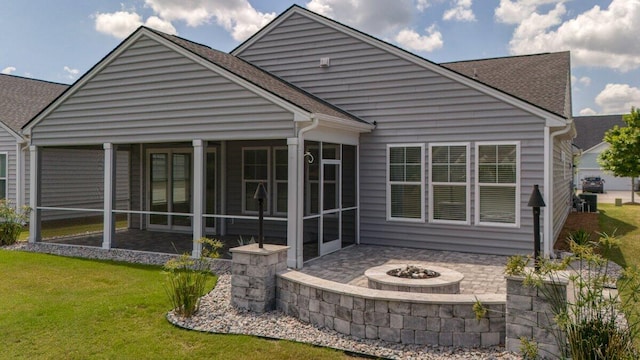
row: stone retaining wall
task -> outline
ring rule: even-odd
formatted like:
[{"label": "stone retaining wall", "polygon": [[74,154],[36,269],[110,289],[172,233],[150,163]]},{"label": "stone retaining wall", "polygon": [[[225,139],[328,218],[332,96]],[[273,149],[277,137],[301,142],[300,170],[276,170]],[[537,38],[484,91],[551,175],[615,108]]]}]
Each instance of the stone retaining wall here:
[{"label": "stone retaining wall", "polygon": [[[504,344],[505,334],[505,295],[494,294],[488,295],[406,293],[371,289],[328,281],[295,271],[287,271],[277,274],[277,308],[289,315],[318,327],[322,327],[359,338],[376,339],[399,343],[467,347],[487,347]],[[477,321],[472,308],[477,298],[490,310],[485,317]]]}]

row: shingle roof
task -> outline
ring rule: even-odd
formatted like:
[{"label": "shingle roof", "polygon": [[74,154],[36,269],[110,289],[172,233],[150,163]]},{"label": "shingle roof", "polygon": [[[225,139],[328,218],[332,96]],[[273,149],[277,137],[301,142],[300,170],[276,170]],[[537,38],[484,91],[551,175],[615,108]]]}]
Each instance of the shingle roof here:
[{"label": "shingle roof", "polygon": [[68,85],[26,78],[10,75],[0,74],[0,120],[9,127],[17,132],[36,115],[63,92],[68,88]]},{"label": "shingle roof", "polygon": [[456,62],[442,63],[440,65],[510,94],[535,105],[567,118],[571,117],[570,98],[570,57],[569,52],[558,52],[519,56],[484,59]]},{"label": "shingle roof", "polygon": [[278,77],[247,62],[240,58],[182,38],[164,33],[159,31],[147,28],[149,30],[214,64],[293,104],[309,112],[327,115],[341,118],[345,118],[364,123],[369,123],[335,106],[285,81]]},{"label": "shingle roof", "polygon": [[583,116],[575,117],[574,120],[577,132],[577,136],[574,140],[574,144],[583,150],[587,150],[602,142],[605,132],[617,125],[621,127],[627,126],[626,124],[622,119],[623,115],[602,115],[598,116]]}]

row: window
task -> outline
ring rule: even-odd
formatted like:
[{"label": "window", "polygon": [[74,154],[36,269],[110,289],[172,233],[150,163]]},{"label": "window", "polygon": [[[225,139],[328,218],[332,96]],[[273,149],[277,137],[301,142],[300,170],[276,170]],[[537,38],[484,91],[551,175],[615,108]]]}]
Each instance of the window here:
[{"label": "window", "polygon": [[[249,213],[258,212],[258,207],[257,201],[253,198],[258,184],[262,182],[267,190],[270,188],[269,177],[269,148],[243,148],[243,172],[242,176],[243,182],[242,186],[243,208],[243,212]],[[268,199],[264,209],[269,209]]]},{"label": "window", "polygon": [[446,222],[469,223],[469,204],[468,200],[469,196],[469,144],[430,144],[430,188],[430,221],[437,222]]},{"label": "window", "polygon": [[286,214],[287,212],[288,199],[287,195],[288,187],[287,181],[288,175],[288,152],[287,148],[274,148],[274,186],[273,190],[274,208],[274,214]]},{"label": "window", "polygon": [[0,199],[6,199],[7,197],[7,188],[8,184],[7,177],[7,153],[0,153]]},{"label": "window", "polygon": [[519,187],[519,143],[504,143],[482,144],[478,143],[476,147],[476,172],[477,176],[476,193],[476,223],[500,226],[519,226],[519,204],[520,200]]},{"label": "window", "polygon": [[423,169],[424,149],[424,144],[408,144],[404,145],[387,145],[387,220],[424,221],[424,173]]}]

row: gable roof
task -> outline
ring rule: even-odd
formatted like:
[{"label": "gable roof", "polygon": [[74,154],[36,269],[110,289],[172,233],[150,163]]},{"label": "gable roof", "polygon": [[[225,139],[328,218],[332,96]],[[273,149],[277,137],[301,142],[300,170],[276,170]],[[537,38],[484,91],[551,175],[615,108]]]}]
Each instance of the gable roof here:
[{"label": "gable roof", "polygon": [[527,55],[443,63],[440,65],[463,74],[476,80],[501,90],[531,103],[568,118],[571,116],[570,102],[566,100],[569,95],[570,79],[570,52],[547,53]]},{"label": "gable roof", "polygon": [[21,128],[50,103],[66,90],[70,86],[62,84],[26,78],[12,75],[0,74],[0,120],[7,126],[15,132],[19,132]]},{"label": "gable roof", "polygon": [[574,143],[583,150],[587,150],[603,142],[603,138],[606,131],[612,128],[616,125],[623,127],[627,125],[622,119],[624,115],[601,115],[599,116],[584,116],[574,117],[574,121],[577,129],[577,136],[574,140]]},{"label": "gable roof", "polygon": [[257,67],[237,57],[185,39],[148,28],[144,26],[140,27],[72,85],[70,89],[41,111],[32,119],[21,127],[28,134],[33,127],[93,77],[130,45],[142,36],[147,36],[166,45],[174,45],[173,49],[182,52],[187,55],[192,55],[194,59],[214,71],[225,73],[232,80],[245,87],[259,88],[262,94],[270,94],[271,100],[290,110],[295,109],[293,113],[305,112],[316,115],[322,115],[326,118],[334,118],[350,120],[361,124],[364,128],[371,129],[373,125],[312,95]]},{"label": "gable roof", "polygon": [[147,27],[146,29],[155,33],[189,51],[214,64],[266,90],[299,107],[312,113],[317,113],[337,117],[346,117],[352,120],[368,124],[369,123],[315,96],[252,64],[251,64],[240,58],[218,50],[213,49],[207,46],[190,41],[186,39],[164,33]]},{"label": "gable roof", "polygon": [[[459,72],[431,61],[373,36],[294,4],[240,45],[230,52],[238,57],[242,51],[289,17],[294,14],[299,14],[322,23],[332,28],[347,34],[374,46],[394,54],[417,65],[421,66],[441,75],[464,84],[470,87],[544,118],[548,126],[565,126],[570,115],[565,115],[564,109],[568,108],[570,112],[570,90],[565,87],[562,96],[563,104],[565,100],[569,106],[562,106],[563,111],[558,112],[522,98],[515,94],[510,93],[498,87],[477,80],[463,72]],[[562,77],[569,79],[569,67],[564,67],[565,73]]]}]

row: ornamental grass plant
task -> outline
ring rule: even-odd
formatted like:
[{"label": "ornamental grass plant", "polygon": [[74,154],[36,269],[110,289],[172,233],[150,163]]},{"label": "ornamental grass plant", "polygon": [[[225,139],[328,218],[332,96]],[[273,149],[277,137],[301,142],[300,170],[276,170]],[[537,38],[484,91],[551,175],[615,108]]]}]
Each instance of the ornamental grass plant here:
[{"label": "ornamental grass plant", "polygon": [[12,245],[17,241],[20,234],[23,231],[29,217],[30,211],[31,209],[27,206],[17,209],[13,203],[10,200],[4,199],[0,201],[0,246],[5,245]]}]

